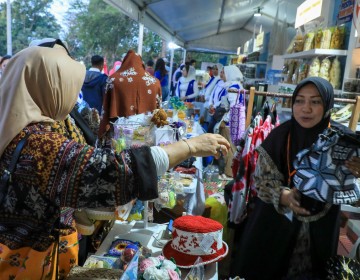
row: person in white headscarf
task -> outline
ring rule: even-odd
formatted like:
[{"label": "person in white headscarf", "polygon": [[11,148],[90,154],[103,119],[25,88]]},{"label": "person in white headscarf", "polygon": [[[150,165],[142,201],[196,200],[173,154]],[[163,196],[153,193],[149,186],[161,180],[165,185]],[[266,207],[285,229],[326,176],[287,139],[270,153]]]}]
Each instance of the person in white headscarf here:
[{"label": "person in white headscarf", "polygon": [[213,114],[208,127],[208,132],[214,132],[214,126],[223,119],[225,114],[229,111],[229,108],[238,102],[237,97],[237,92],[243,88],[242,83],[243,76],[239,68],[233,64],[229,66],[225,66],[220,73],[220,77],[221,81],[217,83],[215,87],[209,100],[209,112]]},{"label": "person in white headscarf", "polygon": [[182,77],[179,79],[175,93],[175,95],[179,97],[182,101],[191,102],[195,101],[195,98],[199,95],[199,91],[198,86],[196,80],[196,71],[194,67],[187,63],[186,63],[182,70]]}]

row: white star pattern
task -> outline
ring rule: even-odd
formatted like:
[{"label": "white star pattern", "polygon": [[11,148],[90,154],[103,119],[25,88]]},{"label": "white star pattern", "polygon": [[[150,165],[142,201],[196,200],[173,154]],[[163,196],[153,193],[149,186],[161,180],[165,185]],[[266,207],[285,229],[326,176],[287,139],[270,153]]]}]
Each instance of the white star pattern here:
[{"label": "white star pattern", "polygon": [[127,79],[129,83],[133,82],[133,78],[132,77],[128,77]]},{"label": "white star pattern", "polygon": [[150,89],[146,92],[150,95],[152,94],[152,90]]},{"label": "white star pattern", "polygon": [[129,76],[133,76],[138,74],[135,70],[135,68],[133,67],[130,68],[121,73],[121,75],[128,77]]},{"label": "white star pattern", "polygon": [[142,77],[142,78],[146,83],[147,86],[151,86],[149,85],[154,84],[156,83],[156,79],[155,77],[151,75],[146,72],[145,71],[145,76]]},{"label": "white star pattern", "polygon": [[125,80],[123,78],[119,78],[119,82],[123,82]]},{"label": "white star pattern", "polygon": [[136,106],[132,105],[130,106],[130,110],[132,110],[133,111],[135,107]]}]

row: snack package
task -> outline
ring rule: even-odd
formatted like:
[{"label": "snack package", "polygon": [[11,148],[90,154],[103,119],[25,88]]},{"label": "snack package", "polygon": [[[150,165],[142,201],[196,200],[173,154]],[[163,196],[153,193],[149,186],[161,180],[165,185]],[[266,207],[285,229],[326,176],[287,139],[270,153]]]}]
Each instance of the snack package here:
[{"label": "snack package", "polygon": [[333,30],[333,31],[330,44],[330,49],[343,49],[345,36],[345,27],[343,26],[335,26]]},{"label": "snack package", "polygon": [[88,257],[83,266],[83,267],[90,268],[100,268],[115,269],[119,269],[120,267],[120,260],[116,257],[107,257],[103,256],[91,255],[92,256]]},{"label": "snack package", "polygon": [[307,51],[311,49],[313,49],[314,45],[315,32],[310,32],[305,35],[305,40],[304,44],[303,51]]},{"label": "snack package", "polygon": [[329,75],[331,66],[331,62],[329,58],[324,58],[321,63],[319,74],[319,77],[326,79],[328,82],[329,80]]},{"label": "snack package", "polygon": [[286,83],[293,83],[292,81],[293,75],[297,67],[297,63],[298,64],[296,60],[293,60],[289,62],[288,67],[288,71],[286,81]]},{"label": "snack package", "polygon": [[333,61],[331,65],[329,76],[329,81],[332,85],[334,89],[340,89],[341,87],[341,66],[338,57],[336,57]]},{"label": "snack package", "polygon": [[286,53],[289,54],[293,53],[294,51],[294,44],[296,39],[296,35],[291,41],[287,49],[286,48]]},{"label": "snack package", "polygon": [[320,46],[321,49],[328,49],[330,48],[330,44],[332,35],[331,29],[330,28],[323,30],[323,33]]},{"label": "snack package", "polygon": [[307,77],[309,66],[306,62],[302,62],[300,65],[298,70],[297,83],[301,83],[300,82]]},{"label": "snack package", "polygon": [[318,57],[314,57],[312,61],[309,68],[308,75],[306,76],[311,77],[317,77],[319,76],[320,66],[320,61]]},{"label": "snack package", "polygon": [[292,76],[292,80],[291,81],[292,84],[297,84],[298,77],[299,73],[300,65],[302,64],[298,63],[294,72]]},{"label": "snack package", "polygon": [[304,45],[304,37],[299,29],[298,28],[294,43],[293,52],[299,52],[303,51]]},{"label": "snack package", "polygon": [[108,257],[114,257],[116,258],[121,257],[121,256],[125,249],[128,245],[133,245],[137,247],[137,249],[140,245],[140,243],[138,242],[134,242],[130,240],[124,239],[115,239],[112,243],[108,251],[107,256]]},{"label": "snack package", "polygon": [[314,48],[317,49],[321,47],[321,44],[323,33],[322,29],[319,29],[316,33],[314,39]]}]

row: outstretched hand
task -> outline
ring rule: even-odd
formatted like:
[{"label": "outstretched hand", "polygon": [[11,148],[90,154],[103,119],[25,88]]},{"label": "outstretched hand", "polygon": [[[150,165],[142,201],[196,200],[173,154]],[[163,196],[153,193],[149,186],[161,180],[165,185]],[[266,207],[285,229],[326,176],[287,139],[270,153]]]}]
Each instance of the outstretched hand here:
[{"label": "outstretched hand", "polygon": [[224,137],[219,134],[206,133],[192,138],[187,140],[191,148],[193,156],[202,157],[209,156],[213,156],[217,159],[222,155],[226,156],[230,148],[230,144]]}]

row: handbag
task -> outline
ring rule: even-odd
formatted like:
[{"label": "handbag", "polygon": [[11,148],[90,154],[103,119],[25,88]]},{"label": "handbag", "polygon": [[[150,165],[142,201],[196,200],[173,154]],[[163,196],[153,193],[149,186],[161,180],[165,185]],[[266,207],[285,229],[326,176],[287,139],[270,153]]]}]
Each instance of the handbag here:
[{"label": "handbag", "polygon": [[216,108],[213,117],[217,123],[218,122],[221,121],[223,117],[227,111],[226,108],[220,106]]},{"label": "handbag", "polygon": [[30,134],[26,134],[24,138],[21,139],[17,145],[12,157],[10,164],[8,168],[9,169],[5,169],[0,181],[0,204],[2,204],[5,197],[8,191],[8,183],[11,178],[12,173],[15,171],[17,162],[21,153],[22,150]]},{"label": "handbag", "polygon": [[303,150],[298,153],[294,162],[294,167],[296,170],[293,181],[295,186],[302,194],[318,201],[325,202],[332,204],[352,204],[360,199],[360,186],[359,181],[343,163],[352,157],[360,157],[360,140],[356,138],[356,134],[350,134],[331,127],[326,129],[322,134],[320,134],[317,140],[310,148]]},{"label": "handbag", "polygon": [[240,143],[241,138],[245,130],[245,124],[246,120],[245,111],[245,100],[243,92],[243,90],[239,90],[237,97],[237,103],[231,107],[230,106],[229,118],[229,122],[231,141],[232,141],[234,145],[238,146]]}]

